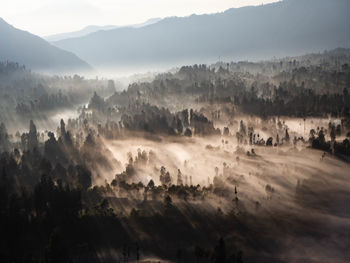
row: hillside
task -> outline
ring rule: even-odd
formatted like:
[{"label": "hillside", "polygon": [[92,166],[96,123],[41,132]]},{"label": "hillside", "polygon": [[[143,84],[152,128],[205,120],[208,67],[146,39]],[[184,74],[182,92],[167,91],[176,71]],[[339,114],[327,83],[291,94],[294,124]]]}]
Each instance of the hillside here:
[{"label": "hillside", "polygon": [[350,18],[347,13],[350,8],[350,2],[346,0],[286,0],[277,3],[252,7],[230,9],[222,13],[206,15],[194,15],[187,17],[175,17],[167,18],[155,24],[140,28],[121,28],[105,31],[96,32],[83,37],[53,42],[56,46],[73,52],[95,67],[102,68],[118,68],[148,66],[168,66],[193,63],[208,63],[219,59],[238,60],[244,59],[254,60],[295,55],[340,47],[350,47]]},{"label": "hillside", "polygon": [[70,73],[91,71],[92,69],[88,64],[74,54],[56,47],[39,37],[28,32],[20,30],[10,25],[0,17],[0,33],[1,37],[0,54],[0,61],[15,61],[28,67],[36,71],[48,73],[63,73],[72,72]]}]

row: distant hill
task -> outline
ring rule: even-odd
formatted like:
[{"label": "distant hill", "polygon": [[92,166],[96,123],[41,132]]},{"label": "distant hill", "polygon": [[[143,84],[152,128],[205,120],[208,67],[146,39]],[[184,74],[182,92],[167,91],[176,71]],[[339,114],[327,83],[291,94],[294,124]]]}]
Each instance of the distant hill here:
[{"label": "distant hill", "polygon": [[197,63],[209,63],[219,59],[232,60],[257,60],[278,57],[291,56],[341,47],[350,47],[350,0],[286,0],[272,4],[231,9],[221,13],[206,15],[194,15],[187,17],[173,17],[164,19],[154,24],[140,28],[121,28],[105,31],[99,31],[83,37],[53,42],[57,46],[73,52],[97,68],[115,68],[136,67],[144,65],[163,65],[168,66]]},{"label": "distant hill", "polygon": [[64,40],[64,39],[80,37],[102,30],[109,30],[113,29],[126,27],[139,28],[153,24],[158,22],[162,19],[160,18],[152,18],[143,23],[124,26],[119,26],[111,25],[101,26],[91,25],[77,31],[66,33],[57,34],[44,37],[44,39],[51,42],[56,41]]},{"label": "distant hill", "polygon": [[10,25],[1,18],[0,19],[0,61],[14,61],[25,65],[35,71],[49,73],[80,73],[93,70],[86,62],[85,62],[72,53],[61,49],[51,44],[39,37],[28,32],[20,30]]}]

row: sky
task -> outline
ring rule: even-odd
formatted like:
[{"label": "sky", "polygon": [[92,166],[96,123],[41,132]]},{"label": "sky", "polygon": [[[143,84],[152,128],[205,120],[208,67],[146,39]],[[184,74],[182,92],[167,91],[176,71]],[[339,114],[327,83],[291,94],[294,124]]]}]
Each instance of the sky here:
[{"label": "sky", "polygon": [[275,2],[278,0],[0,0],[0,16],[10,24],[20,29],[25,30],[40,36],[46,36],[59,33],[75,31],[83,28],[89,25],[125,25],[141,23],[151,18],[162,18],[170,16],[187,16],[193,14],[213,13],[220,12],[233,7],[240,7],[250,5],[260,5]]}]

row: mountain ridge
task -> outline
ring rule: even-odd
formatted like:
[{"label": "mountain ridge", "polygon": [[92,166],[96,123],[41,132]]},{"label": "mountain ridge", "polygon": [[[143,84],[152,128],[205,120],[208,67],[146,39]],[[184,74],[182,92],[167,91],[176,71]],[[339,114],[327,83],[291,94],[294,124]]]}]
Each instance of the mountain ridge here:
[{"label": "mountain ridge", "polygon": [[72,52],[64,50],[49,43],[43,39],[27,31],[16,28],[8,23],[2,18],[0,18],[0,35],[2,36],[0,48],[0,61],[15,61],[28,67],[35,71],[46,73],[57,74],[72,72],[83,72],[92,71],[92,67]]},{"label": "mountain ridge", "polygon": [[89,25],[80,30],[65,33],[61,33],[47,36],[44,37],[44,39],[50,42],[59,41],[67,39],[81,37],[100,31],[105,31],[114,29],[119,28],[131,27],[132,28],[138,28],[150,25],[158,22],[162,20],[161,18],[152,18],[142,23],[136,24],[127,25],[123,26],[111,25],[100,26],[96,25]]},{"label": "mountain ridge", "polygon": [[152,25],[141,28],[119,28],[106,31],[99,31],[80,38],[70,39],[52,43],[57,46],[72,51],[96,67],[114,67],[119,68],[138,65],[165,64],[170,65],[196,63],[209,63],[221,57],[228,60],[251,59],[266,59],[275,56],[279,57],[321,51],[338,47],[350,47],[350,19],[347,13],[350,8],[350,1],[342,0],[303,0],[287,0],[265,5],[229,9],[220,13],[201,15],[193,15],[186,17],[170,17]]}]

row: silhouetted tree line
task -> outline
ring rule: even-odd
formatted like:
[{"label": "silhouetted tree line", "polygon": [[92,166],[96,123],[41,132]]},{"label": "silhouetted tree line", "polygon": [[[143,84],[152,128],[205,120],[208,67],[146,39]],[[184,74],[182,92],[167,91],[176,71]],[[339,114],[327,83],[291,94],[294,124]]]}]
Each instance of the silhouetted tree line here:
[{"label": "silhouetted tree line", "polygon": [[[35,124],[31,120],[28,133],[23,133],[21,144],[15,144],[9,141],[5,125],[1,125],[0,135],[2,151],[0,157],[0,224],[2,235],[0,242],[0,258],[2,262],[76,262],[99,262],[98,252],[107,249],[118,250],[125,260],[140,259],[140,247],[134,245],[137,241],[137,233],[130,236],[130,229],[137,229],[137,225],[142,223],[144,230],[160,231],[149,226],[150,222],[157,222],[169,230],[165,232],[159,231],[165,242],[176,243],[180,238],[172,225],[181,222],[185,224],[183,230],[189,230],[185,240],[188,244],[187,252],[183,256],[183,260],[190,261],[194,258],[200,259],[199,246],[193,253],[192,248],[193,244],[200,243],[200,238],[194,234],[198,231],[190,225],[186,218],[174,204],[172,199],[191,200],[200,200],[211,194],[216,194],[215,186],[192,185],[192,177],[188,178],[178,170],[177,182],[163,166],[160,170],[161,185],[157,186],[151,180],[147,185],[126,182],[134,175],[136,167],[145,165],[155,159],[152,152],[139,151],[136,157],[131,159],[125,171],[125,177],[119,175],[109,184],[92,187],[92,175],[88,163],[101,161],[99,155],[98,137],[89,133],[81,145],[74,140],[62,119],[57,133],[58,140],[51,131],[44,143],[40,142]],[[119,195],[123,193],[131,197],[131,192],[136,193],[133,197],[144,201],[146,209],[148,200],[158,201],[165,204],[161,215],[151,213],[148,217],[134,209],[127,218],[110,208],[110,203],[115,200],[111,196]],[[212,249],[216,235],[203,245],[210,255],[205,260],[209,262],[241,262],[241,254],[234,254],[232,260],[221,250],[216,247]],[[166,257],[173,258],[166,247],[158,248],[152,246],[152,241],[144,241],[141,249]],[[230,221],[229,217],[223,217],[227,225]],[[227,191],[228,199],[235,193]],[[132,225],[126,229],[125,223]],[[88,154],[93,151],[94,157]]]},{"label": "silhouetted tree line", "polygon": [[191,109],[190,112],[188,109],[175,113],[171,113],[168,109],[162,108],[148,104],[142,104],[136,103],[129,106],[124,112],[121,118],[122,127],[131,131],[143,131],[158,134],[179,135],[192,136],[192,134],[197,135],[210,135],[221,134],[219,130],[214,128],[213,122],[211,121],[201,113],[198,112]]},{"label": "silhouetted tree line", "polygon": [[25,119],[42,118],[43,114],[48,111],[53,111],[61,109],[72,109],[83,103],[87,102],[94,92],[98,92],[102,96],[109,96],[115,92],[116,88],[113,80],[102,80],[94,79],[88,80],[78,75],[61,77],[59,76],[47,76],[38,74],[30,71],[26,67],[13,62],[0,62],[0,121],[9,121],[16,116],[24,117]]},{"label": "silhouetted tree line", "polygon": [[[96,258],[96,250],[104,246],[104,242],[112,244],[116,248],[121,247],[123,243],[128,240],[118,220],[100,191],[92,187],[92,175],[85,163],[91,161],[84,151],[91,151],[88,140],[79,149],[74,146],[68,132],[65,131],[64,122],[61,121],[60,137],[56,140],[52,132],[44,146],[38,141],[38,135],[35,125],[31,120],[29,132],[22,135],[22,149],[13,149],[13,145],[6,140],[6,128],[1,124],[1,144],[2,148],[0,159],[0,193],[1,197],[0,212],[0,224],[2,236],[0,243],[0,256],[1,262],[66,262],[78,260],[85,261],[81,258]],[[101,239],[100,235],[105,232],[111,233]]]},{"label": "silhouetted tree line", "polygon": [[234,101],[243,111],[261,117],[275,116],[277,115],[281,116],[304,117],[324,117],[330,114],[335,117],[348,117],[350,114],[349,110],[350,108],[350,99],[347,88],[344,87],[343,94],[322,94],[324,95],[317,94],[312,90],[302,88],[298,93],[289,91],[289,89],[281,86],[274,91],[274,96],[268,99],[260,98],[252,92],[248,93],[241,97],[235,97]]},{"label": "silhouetted tree line", "polygon": [[[350,156],[350,134],[346,134],[346,138],[341,141],[337,141],[336,137],[343,135],[341,125],[336,126],[330,122],[329,125],[328,130],[323,127],[317,127],[317,129],[311,129],[309,135],[309,141],[312,148],[318,149],[327,152],[331,153],[331,154],[340,156],[343,155]],[[330,140],[326,139],[327,132],[329,132],[329,136]]]},{"label": "silhouetted tree line", "polygon": [[327,53],[304,56],[292,60],[270,61],[255,63],[244,62],[232,63],[218,63],[212,66],[198,65],[181,67],[177,72],[160,74],[151,82],[142,82],[130,84],[127,90],[115,94],[106,100],[106,107],[112,107],[116,105],[125,107],[138,101],[166,107],[173,111],[178,110],[181,106],[185,108],[195,103],[235,104],[241,111],[263,117],[280,115],[301,117],[312,116],[324,116],[328,114],[335,116],[346,116],[349,112],[349,96],[345,95],[350,84],[350,57],[347,50],[340,49]]}]

